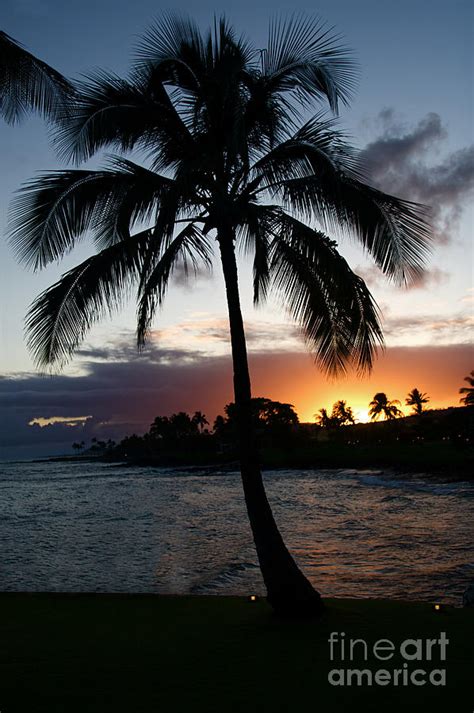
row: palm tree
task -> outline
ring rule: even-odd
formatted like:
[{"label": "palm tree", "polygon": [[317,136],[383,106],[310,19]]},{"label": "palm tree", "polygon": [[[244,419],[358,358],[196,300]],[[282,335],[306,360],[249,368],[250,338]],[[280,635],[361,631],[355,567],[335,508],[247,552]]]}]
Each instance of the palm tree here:
[{"label": "palm tree", "polygon": [[406,405],[412,406],[415,414],[421,415],[423,408],[423,404],[428,403],[430,400],[426,393],[421,393],[417,388],[413,388],[409,393],[405,401]]},{"label": "palm tree", "polygon": [[460,394],[465,394],[460,400],[461,403],[464,403],[465,406],[474,406],[474,370],[469,373],[471,374],[467,376],[463,379],[469,384],[469,387],[462,387],[458,390]]},{"label": "palm tree", "polygon": [[328,413],[327,408],[321,408],[314,416],[316,422],[320,427],[325,428],[330,428],[334,425],[332,418]]},{"label": "palm tree", "polygon": [[347,406],[347,402],[344,400],[339,400],[333,405],[332,414],[332,418],[336,420],[339,425],[347,425],[355,423],[355,418],[351,407]]},{"label": "palm tree", "polygon": [[327,409],[324,408],[320,409],[318,413],[314,415],[317,424],[323,428],[336,428],[341,426],[355,423],[355,418],[351,407],[347,406],[347,402],[344,400],[339,400],[333,404],[331,415],[329,415]]},{"label": "palm tree", "polygon": [[54,117],[67,96],[73,92],[73,87],[60,73],[28,52],[16,41],[4,32],[0,31],[0,113],[8,123],[13,124],[21,119],[30,111],[35,111],[48,118]]},{"label": "palm tree", "polygon": [[40,366],[65,363],[95,321],[121,304],[121,298],[134,283],[138,285],[137,343],[142,348],[176,266],[193,271],[201,264],[211,265],[214,244],[218,248],[227,298],[238,423],[241,472],[246,505],[269,602],[281,613],[320,611],[322,600],[296,565],[278,530],[264,489],[252,421],[251,390],[244,325],[240,305],[236,248],[241,247],[253,256],[254,304],[262,303],[272,287],[301,326],[321,368],[333,374],[342,372],[352,363],[360,372],[370,368],[382,336],[377,308],[363,280],[355,274],[320,227],[354,234],[386,275],[403,284],[419,276],[429,249],[429,232],[421,207],[375,190],[364,182],[357,157],[330,120],[320,112],[301,125],[301,114],[325,99],[332,110],[349,100],[354,67],[345,49],[318,20],[297,18],[271,23],[267,50],[257,51],[222,19],[204,36],[190,19],[167,15],[144,35],[128,79],[101,71],[89,75],[78,87],[57,127],[56,144],[62,156],[81,163],[108,146],[123,152],[141,149],[147,154],[147,167],[122,156],[111,157],[104,170],[64,170],[45,173],[25,186],[12,206],[12,243],[21,262],[39,269],[67,254],[86,231],[94,236],[97,252],[69,272],[37,298],[27,315],[28,346]]},{"label": "palm tree", "polygon": [[403,416],[403,412],[397,406],[401,403],[397,400],[388,400],[387,395],[382,392],[377,392],[369,405],[369,414],[372,420],[377,420],[383,413],[384,419],[391,420]]},{"label": "palm tree", "polygon": [[210,424],[209,423],[205,416],[202,412],[198,411],[196,411],[193,416],[192,420],[198,427],[201,433],[202,433],[205,426]]}]

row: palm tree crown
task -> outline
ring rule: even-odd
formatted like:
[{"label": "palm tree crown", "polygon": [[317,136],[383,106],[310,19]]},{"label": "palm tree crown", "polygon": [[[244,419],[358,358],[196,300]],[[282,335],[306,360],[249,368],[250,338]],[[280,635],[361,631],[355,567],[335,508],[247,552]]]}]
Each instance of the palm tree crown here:
[{"label": "palm tree crown", "polygon": [[463,379],[470,385],[467,387],[461,387],[458,392],[465,395],[460,399],[460,402],[467,406],[474,406],[474,370],[469,373],[471,374],[467,376]]},{"label": "palm tree crown", "polygon": [[427,394],[420,392],[417,388],[413,388],[409,393],[405,401],[406,405],[413,407],[414,413],[420,415],[423,410],[423,405],[429,402],[430,400]]},{"label": "palm tree crown", "polygon": [[377,392],[369,405],[369,414],[372,420],[377,420],[382,414],[386,420],[391,420],[403,416],[403,412],[397,406],[401,403],[397,400],[389,400],[387,396],[384,392]]},{"label": "palm tree crown", "polygon": [[200,411],[196,411],[193,416],[192,419],[193,423],[195,423],[199,429],[201,433],[206,425],[210,425],[204,414]]},{"label": "palm tree crown", "polygon": [[29,345],[39,365],[61,363],[69,358],[94,322],[120,305],[123,296],[134,283],[138,286],[137,344],[143,345],[158,307],[162,304],[171,275],[178,265],[191,272],[201,263],[212,264],[212,236],[217,232],[227,245],[237,243],[253,255],[254,303],[263,302],[272,287],[301,326],[320,364],[330,372],[341,371],[352,361],[360,370],[370,367],[382,335],[376,306],[363,280],[353,273],[330,239],[318,228],[353,233],[387,275],[400,282],[409,282],[420,273],[428,248],[428,232],[421,207],[382,193],[365,184],[356,156],[329,119],[319,112],[302,124],[301,111],[325,98],[333,109],[349,98],[353,80],[352,65],[345,49],[317,21],[301,18],[271,25],[267,50],[259,55],[247,41],[237,36],[223,19],[204,37],[192,21],[169,15],[148,31],[139,47],[129,78],[101,71],[91,75],[77,87],[58,125],[55,142],[62,156],[80,163],[106,147],[146,152],[147,168],[123,156],[111,156],[103,170],[63,170],[46,173],[26,184],[12,206],[12,243],[19,259],[37,270],[68,253],[86,232],[93,235],[98,252],[68,272],[34,302],[27,318]]},{"label": "palm tree crown", "polygon": [[355,418],[351,407],[347,406],[347,402],[344,400],[339,400],[333,404],[331,415],[328,414],[327,409],[323,408],[319,410],[319,411],[315,416],[316,421],[321,427],[326,428],[336,427],[353,424],[355,423]]}]

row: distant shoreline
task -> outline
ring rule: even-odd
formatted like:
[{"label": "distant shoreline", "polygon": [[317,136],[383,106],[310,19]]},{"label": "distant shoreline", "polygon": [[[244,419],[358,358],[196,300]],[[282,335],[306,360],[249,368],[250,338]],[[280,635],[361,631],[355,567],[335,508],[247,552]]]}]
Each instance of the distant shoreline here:
[{"label": "distant shoreline", "polygon": [[[417,476],[440,482],[457,482],[474,480],[472,459],[466,453],[466,462],[449,465],[441,459],[426,458],[424,463],[422,458],[417,458],[416,462],[410,462],[408,457],[401,459],[400,463],[388,462],[386,448],[380,446],[377,453],[373,453],[373,459],[361,457],[354,448],[349,454],[339,445],[336,453],[321,453],[321,458],[308,458],[308,453],[302,453],[300,457],[296,454],[286,454],[278,459],[279,454],[271,453],[262,459],[262,470],[353,470],[357,471],[374,470],[400,478],[409,478]],[[238,471],[240,463],[236,460],[228,461],[209,460],[199,463],[170,454],[162,458],[140,458],[127,460],[98,455],[74,455],[54,456],[29,460],[35,463],[102,463],[112,465],[121,465],[125,468],[147,467],[180,469],[189,472],[206,470],[209,474]],[[404,448],[406,455],[410,456],[409,450],[409,446]],[[347,461],[351,455],[353,463]],[[429,445],[422,447],[429,449]]]}]

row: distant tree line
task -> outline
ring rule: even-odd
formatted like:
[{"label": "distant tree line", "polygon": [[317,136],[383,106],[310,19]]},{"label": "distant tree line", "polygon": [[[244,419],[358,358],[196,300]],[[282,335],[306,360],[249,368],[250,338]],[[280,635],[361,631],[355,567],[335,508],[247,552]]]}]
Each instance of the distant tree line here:
[{"label": "distant tree line", "polygon": [[[331,414],[323,407],[315,416],[316,421],[323,429],[355,424],[355,420],[352,408],[343,399],[334,403]],[[389,400],[385,392],[377,392],[369,404],[368,414],[373,422],[381,417],[388,420],[404,417],[404,412],[398,407],[401,405],[399,400]],[[413,388],[408,394],[405,400],[405,404],[412,407],[412,414],[421,415],[424,411],[424,407],[430,400],[429,396],[417,388]],[[462,387],[458,392],[464,395],[459,401],[466,406],[474,405],[474,371],[471,371],[470,375],[464,378],[469,383],[469,387]]]},{"label": "distant tree line", "polygon": [[[252,399],[252,421],[260,448],[291,451],[303,448],[321,439],[324,432],[329,439],[350,444],[401,441],[421,443],[427,440],[469,442],[472,417],[468,420],[461,414],[451,414],[448,419],[439,415],[449,411],[463,411],[463,409],[451,409],[426,411],[424,407],[430,400],[429,395],[414,387],[406,397],[405,404],[412,407],[412,417],[424,417],[420,419],[403,418],[399,400],[390,400],[384,392],[375,393],[368,410],[372,423],[357,423],[353,409],[342,399],[335,402],[330,412],[323,407],[315,415],[315,424],[301,424],[293,405],[261,397]],[[198,410],[191,415],[182,411],[166,416],[157,415],[145,435],[131,434],[117,444],[111,440],[106,441],[93,438],[88,449],[84,441],[75,442],[72,446],[77,453],[115,458],[157,460],[192,454],[192,457],[233,456],[237,433],[237,412],[235,403],[228,403],[224,409],[224,414],[216,417],[211,427],[204,413]],[[460,389],[462,405],[474,406],[474,370],[466,379],[469,385]]]}]

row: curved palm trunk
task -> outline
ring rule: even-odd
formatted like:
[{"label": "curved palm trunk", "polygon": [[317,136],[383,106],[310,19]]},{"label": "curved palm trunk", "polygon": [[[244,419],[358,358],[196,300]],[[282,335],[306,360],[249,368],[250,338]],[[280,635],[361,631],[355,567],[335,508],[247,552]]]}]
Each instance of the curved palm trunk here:
[{"label": "curved palm trunk", "polygon": [[321,611],[323,607],[320,596],[299,569],[284,543],[276,524],[266,495],[261,473],[251,415],[251,391],[245,335],[239,297],[237,267],[235,256],[233,230],[219,230],[218,237],[226,289],[229,316],[233,363],[235,404],[237,408],[241,471],[243,487],[248,514],[261,570],[266,587],[268,601],[278,613],[291,616],[315,614]]}]

